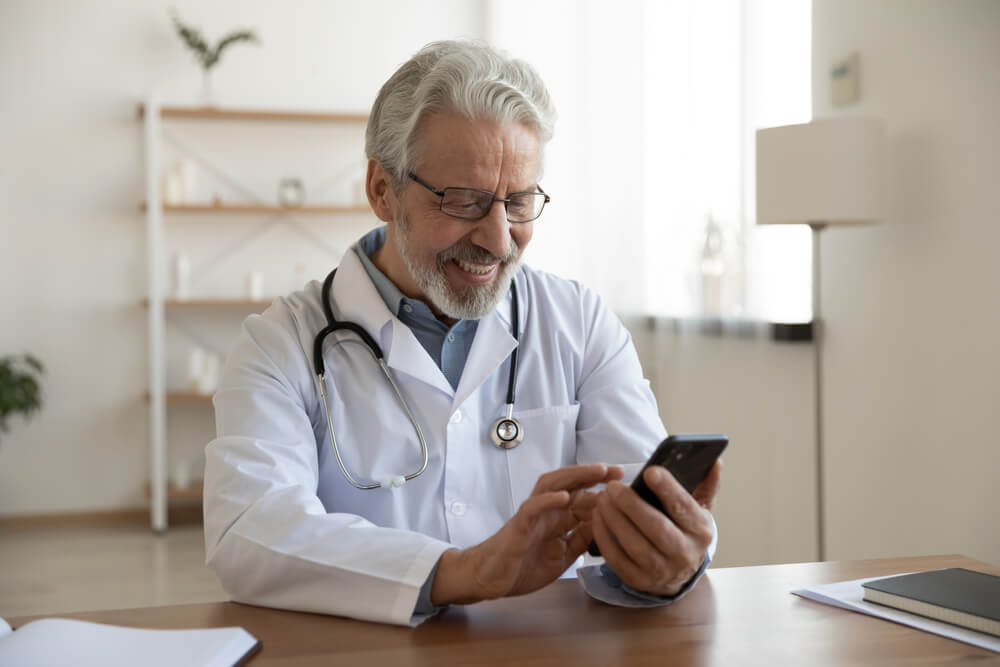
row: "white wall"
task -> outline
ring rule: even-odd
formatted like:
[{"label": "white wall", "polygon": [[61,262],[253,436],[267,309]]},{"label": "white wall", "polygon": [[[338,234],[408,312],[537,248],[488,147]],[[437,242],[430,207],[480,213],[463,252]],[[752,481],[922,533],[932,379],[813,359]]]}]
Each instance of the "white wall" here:
[{"label": "white wall", "polygon": [[[829,229],[823,234],[823,302],[827,323],[825,396],[830,558],[856,558],[937,553],[960,553],[995,563],[1000,561],[1000,437],[996,428],[1000,406],[1000,261],[1000,221],[997,181],[1000,162],[1000,4],[992,0],[814,0],[814,116],[860,114],[881,116],[888,125],[891,159],[891,208],[880,226],[863,229]],[[848,108],[831,108],[826,79],[830,62],[856,49],[861,55],[861,102]]]},{"label": "white wall", "polygon": [[[201,86],[199,70],[171,30],[166,10],[171,5],[212,39],[233,28],[255,27],[263,41],[260,47],[238,45],[225,55],[214,81],[217,100],[222,105],[366,111],[385,77],[422,45],[435,39],[483,36],[481,2],[461,0],[427,2],[330,0],[181,2],[162,0],[93,0],[89,2],[6,0],[0,4],[0,249],[0,355],[30,351],[46,363],[44,409],[26,426],[16,419],[13,432],[0,440],[0,515],[99,510],[143,506],[147,474],[147,408],[140,398],[146,388],[146,318],[138,303],[145,294],[144,220],[137,207],[143,196],[144,170],[141,125],[135,118],[135,107],[155,85],[162,85],[167,101],[195,103]],[[172,447],[179,438],[194,452],[212,434],[209,408],[193,406],[171,410]],[[375,221],[364,216],[332,223],[308,223],[334,245],[348,244]],[[236,171],[251,180],[271,180],[266,164],[244,161]],[[207,218],[212,227],[241,223]],[[193,223],[173,221],[167,233]],[[213,145],[209,152],[223,154],[225,146]],[[278,245],[292,259],[293,246]],[[273,131],[244,126],[239,131]]]}]

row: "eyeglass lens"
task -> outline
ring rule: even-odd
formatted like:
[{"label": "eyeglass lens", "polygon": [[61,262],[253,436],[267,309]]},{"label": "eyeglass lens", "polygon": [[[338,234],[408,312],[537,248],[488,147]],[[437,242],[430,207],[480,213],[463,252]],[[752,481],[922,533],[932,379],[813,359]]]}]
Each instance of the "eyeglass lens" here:
[{"label": "eyeglass lens", "polygon": [[[487,215],[494,201],[493,194],[481,190],[458,188],[445,188],[441,204],[441,210],[448,215],[471,220],[479,219]],[[540,214],[545,202],[545,195],[541,193],[515,193],[509,196],[510,201],[506,203],[507,219],[512,222],[526,222],[536,219]]]}]

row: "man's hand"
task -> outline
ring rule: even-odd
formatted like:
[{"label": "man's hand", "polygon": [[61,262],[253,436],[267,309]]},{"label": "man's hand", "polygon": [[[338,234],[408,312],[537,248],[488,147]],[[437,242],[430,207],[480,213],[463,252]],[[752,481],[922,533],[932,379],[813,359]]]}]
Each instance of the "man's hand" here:
[{"label": "man's hand", "polygon": [[652,466],[644,472],[645,482],[659,498],[672,520],[644,501],[629,487],[617,482],[610,483],[606,490],[599,495],[592,517],[593,535],[607,563],[623,581],[634,589],[658,595],[675,595],[700,568],[713,535],[711,511],[721,478],[721,461],[717,461],[707,477],[690,495],[664,467]]},{"label": "man's hand", "polygon": [[557,578],[586,548],[592,538],[589,522],[581,521],[581,513],[589,516],[596,494],[585,494],[584,490],[594,485],[622,479],[622,468],[600,464],[567,467],[542,475],[528,499],[520,507],[517,513],[494,535],[479,545],[463,550],[451,549],[442,555],[432,587],[431,597],[433,604],[465,603],[527,593],[539,589]]}]

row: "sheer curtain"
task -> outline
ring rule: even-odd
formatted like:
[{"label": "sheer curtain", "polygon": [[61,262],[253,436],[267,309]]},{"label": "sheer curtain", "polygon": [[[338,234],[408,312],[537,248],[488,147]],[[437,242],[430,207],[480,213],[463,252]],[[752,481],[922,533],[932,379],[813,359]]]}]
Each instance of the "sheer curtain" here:
[{"label": "sheer curtain", "polygon": [[497,0],[486,3],[485,34],[492,43],[532,63],[546,80],[560,113],[555,136],[547,150],[543,184],[554,200],[538,224],[527,258],[533,266],[582,281],[600,292],[619,313],[685,317],[716,316],[804,322],[810,318],[810,243],[807,230],[754,228],[754,131],[759,127],[809,121],[811,110],[810,69],[811,3],[807,0]]}]

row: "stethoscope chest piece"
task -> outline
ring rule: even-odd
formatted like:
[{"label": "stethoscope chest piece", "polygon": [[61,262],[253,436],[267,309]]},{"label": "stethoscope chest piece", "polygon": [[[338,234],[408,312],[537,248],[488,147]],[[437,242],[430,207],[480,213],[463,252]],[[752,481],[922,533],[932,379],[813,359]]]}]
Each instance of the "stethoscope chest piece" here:
[{"label": "stethoscope chest piece", "polygon": [[491,437],[494,444],[503,449],[511,449],[517,447],[523,441],[524,431],[519,421],[510,416],[512,411],[509,411],[508,415],[497,420],[494,424],[491,430]]}]

